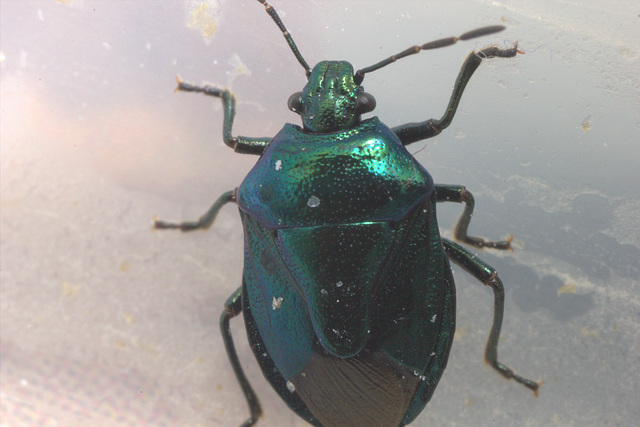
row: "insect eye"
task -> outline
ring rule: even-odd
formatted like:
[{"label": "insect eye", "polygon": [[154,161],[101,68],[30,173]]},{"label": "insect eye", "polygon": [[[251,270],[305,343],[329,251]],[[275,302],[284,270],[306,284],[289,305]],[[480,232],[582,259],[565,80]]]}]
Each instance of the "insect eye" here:
[{"label": "insect eye", "polygon": [[288,104],[288,108],[292,111],[299,114],[302,110],[302,92],[296,92],[289,97],[287,104]]},{"label": "insect eye", "polygon": [[376,102],[375,98],[371,94],[364,92],[360,92],[357,96],[357,108],[358,114],[362,114],[370,112],[374,110],[376,106]]}]

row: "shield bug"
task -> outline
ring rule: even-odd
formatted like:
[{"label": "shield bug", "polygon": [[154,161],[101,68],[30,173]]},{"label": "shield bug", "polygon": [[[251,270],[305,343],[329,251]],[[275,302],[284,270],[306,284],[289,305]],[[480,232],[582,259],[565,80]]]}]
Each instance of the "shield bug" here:
[{"label": "shield bug", "polygon": [[356,72],[346,61],[321,61],[311,70],[275,10],[263,0],[259,0],[278,27],[309,80],[304,88],[289,97],[288,108],[302,117],[302,127],[287,123],[275,137],[252,138],[232,135],[236,98],[230,90],[208,85],[200,87],[179,81],[178,90],[221,98],[224,109],[223,141],[237,152],[261,156],[239,187],[223,194],[198,221],[177,223],[155,220],[156,229],[176,228],[185,231],[210,228],[221,207],[230,202],[237,203],[245,232],[243,284],[226,301],[220,324],[229,359],[249,406],[250,416],[243,425],[254,425],[263,411],[238,359],[230,329],[230,320],[243,312],[249,343],[266,379],[294,412],[316,426],[400,426],[412,423],[430,399],[445,368],[455,329],[455,288],[449,261],[458,265],[494,291],[494,316],[485,351],[485,360],[504,377],[515,380],[537,393],[539,384],[518,375],[499,361],[497,351],[504,310],[504,287],[495,270],[459,244],[440,236],[436,215],[437,202],[465,203],[464,210],[454,229],[454,239],[477,248],[510,249],[510,241],[490,241],[467,234],[474,207],[473,195],[462,186],[435,184],[427,171],[408,152],[404,146],[436,135],[451,123],[466,85],[484,58],[511,58],[519,53],[517,45],[504,49],[490,47],[470,54],[462,65],[443,118],[389,128],[376,117],[363,120],[360,116],[375,109],[375,98],[361,87],[365,75],[410,55],[501,31],[503,26],[482,27],[464,34],[415,46]]}]

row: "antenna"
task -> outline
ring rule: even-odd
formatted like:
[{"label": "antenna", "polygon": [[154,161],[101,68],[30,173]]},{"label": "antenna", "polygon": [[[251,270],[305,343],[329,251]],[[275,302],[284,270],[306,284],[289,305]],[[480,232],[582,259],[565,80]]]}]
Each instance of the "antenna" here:
[{"label": "antenna", "polygon": [[410,55],[416,54],[423,50],[430,50],[449,46],[454,44],[459,41],[463,41],[478,37],[484,36],[499,32],[505,29],[505,26],[499,25],[489,26],[476,29],[465,33],[458,37],[453,37],[445,38],[429,42],[420,46],[413,46],[399,53],[389,57],[373,65],[361,69],[356,72],[353,79],[358,86],[362,83],[365,74],[377,70],[390,64],[400,59]]},{"label": "antenna", "polygon": [[311,71],[309,66],[302,56],[293,40],[291,35],[285,27],[275,9],[264,0],[256,0],[265,6],[265,10],[271,17],[281,31],[291,50],[298,61],[303,67],[305,71],[307,78],[310,76]]}]

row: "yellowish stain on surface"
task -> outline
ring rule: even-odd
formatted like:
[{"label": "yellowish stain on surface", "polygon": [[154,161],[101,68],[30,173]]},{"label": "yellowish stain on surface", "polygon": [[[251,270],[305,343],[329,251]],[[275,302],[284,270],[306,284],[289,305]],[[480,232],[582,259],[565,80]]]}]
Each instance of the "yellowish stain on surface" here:
[{"label": "yellowish stain on surface", "polygon": [[189,19],[187,23],[187,26],[192,29],[199,30],[202,36],[208,38],[213,36],[217,29],[217,24],[214,14],[215,9],[205,2],[202,2],[190,12]]},{"label": "yellowish stain on surface", "polygon": [[125,272],[131,269],[133,265],[130,261],[124,261],[120,263],[119,269],[121,272]]},{"label": "yellowish stain on surface", "polygon": [[157,347],[151,344],[146,342],[137,341],[132,343],[134,347],[139,349],[148,354],[155,356],[159,356],[159,351]]},{"label": "yellowish stain on surface", "polygon": [[459,339],[469,334],[471,328],[467,325],[463,325],[456,328],[454,335],[454,339]]},{"label": "yellowish stain on surface", "polygon": [[565,294],[576,294],[577,292],[577,284],[575,283],[567,283],[561,287],[557,290],[558,295]]},{"label": "yellowish stain on surface", "polygon": [[586,337],[593,338],[598,338],[599,336],[599,332],[593,329],[591,329],[585,326],[582,330],[582,335]]},{"label": "yellowish stain on surface", "polygon": [[66,297],[70,298],[74,296],[79,292],[82,287],[81,285],[74,285],[68,282],[63,282],[61,286],[61,291],[63,296]]}]

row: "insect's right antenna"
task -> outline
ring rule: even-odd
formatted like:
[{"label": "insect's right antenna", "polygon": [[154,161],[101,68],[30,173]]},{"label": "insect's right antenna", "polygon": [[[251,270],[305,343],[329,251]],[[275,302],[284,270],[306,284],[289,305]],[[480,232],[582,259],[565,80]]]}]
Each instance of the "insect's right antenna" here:
[{"label": "insect's right antenna", "polygon": [[423,50],[427,50],[440,48],[452,45],[459,41],[469,40],[470,39],[495,33],[503,30],[506,28],[501,25],[494,25],[480,28],[467,32],[458,37],[450,37],[434,41],[418,46],[411,47],[395,55],[389,57],[373,65],[361,69],[356,72],[354,76],[355,83],[359,85],[362,81],[365,73],[371,72],[386,66],[400,59],[410,55],[416,54]]},{"label": "insect's right antenna", "polygon": [[302,56],[297,47],[290,34],[282,22],[275,9],[264,0],[256,0],[265,6],[265,10],[271,17],[281,31],[289,46],[294,55],[300,64],[304,67],[307,78],[310,76],[311,71],[309,66]]}]

